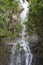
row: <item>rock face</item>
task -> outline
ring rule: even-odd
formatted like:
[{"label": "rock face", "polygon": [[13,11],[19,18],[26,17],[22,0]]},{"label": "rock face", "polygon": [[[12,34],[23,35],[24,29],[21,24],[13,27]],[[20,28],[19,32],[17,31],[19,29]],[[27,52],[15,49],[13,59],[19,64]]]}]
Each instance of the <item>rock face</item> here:
[{"label": "rock face", "polygon": [[43,46],[41,44],[40,39],[38,35],[34,34],[35,35],[31,35],[29,41],[30,43],[29,47],[30,46],[31,51],[33,54],[33,56],[32,65],[43,65]]},{"label": "rock face", "polygon": [[25,65],[26,63],[25,56],[25,52],[23,48],[20,53],[21,57],[21,65]]},{"label": "rock face", "polygon": [[17,13],[18,14],[12,13],[10,17],[10,19],[8,23],[8,28],[9,30],[13,28],[16,23],[18,22],[19,14]]},{"label": "rock face", "polygon": [[30,45],[30,49],[32,49],[38,46],[39,44],[38,45],[39,41],[39,38],[37,34],[32,34],[29,39]]},{"label": "rock face", "polygon": [[15,22],[18,18],[17,15],[13,14],[12,17],[12,18]]}]

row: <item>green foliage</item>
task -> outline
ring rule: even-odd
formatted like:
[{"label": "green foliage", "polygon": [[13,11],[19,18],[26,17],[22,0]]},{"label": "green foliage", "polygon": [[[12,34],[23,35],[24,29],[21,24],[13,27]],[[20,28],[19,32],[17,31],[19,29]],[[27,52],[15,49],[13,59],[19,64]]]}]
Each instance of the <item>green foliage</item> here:
[{"label": "green foliage", "polygon": [[30,3],[28,16],[28,21],[26,23],[27,29],[29,34],[36,33],[43,39],[43,0],[29,0]]},{"label": "green foliage", "polygon": [[16,12],[17,11],[18,3],[18,1],[14,0],[0,0],[0,11],[5,12],[9,10],[13,10],[13,8]]},{"label": "green foliage", "polygon": [[[20,23],[18,23],[18,21],[16,22],[16,24],[14,23],[14,26],[12,25],[11,30],[8,30],[10,24],[11,25],[13,21],[12,21],[12,14],[14,13],[14,14],[20,13],[18,12],[18,5],[19,5],[19,1],[16,0],[0,0],[0,37],[5,37],[6,35],[7,37],[14,37],[14,36],[16,37],[17,35],[19,35],[19,32],[21,31],[21,24]],[[12,21],[11,24],[10,21]],[[14,21],[15,22],[15,21]]]},{"label": "green foliage", "polygon": [[7,37],[14,38],[19,37],[19,33],[20,33],[22,29],[22,26],[18,21],[11,30],[12,31],[6,32]]}]

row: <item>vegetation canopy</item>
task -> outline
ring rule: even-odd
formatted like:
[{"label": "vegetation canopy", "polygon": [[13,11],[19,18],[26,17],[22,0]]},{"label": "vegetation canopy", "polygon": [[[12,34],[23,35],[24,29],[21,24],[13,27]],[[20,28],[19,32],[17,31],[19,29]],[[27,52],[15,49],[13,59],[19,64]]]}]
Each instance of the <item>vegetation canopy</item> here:
[{"label": "vegetation canopy", "polygon": [[28,17],[28,21],[26,23],[27,30],[28,34],[33,34],[34,33],[38,34],[41,38],[43,41],[43,0],[29,0],[29,10]]},{"label": "vegetation canopy", "polygon": [[5,36],[9,37],[14,36],[15,37],[20,34],[19,33],[21,30],[21,24],[17,21],[19,20],[13,20],[12,16],[14,13],[14,17],[16,14],[16,19],[17,19],[19,12],[18,8],[19,2],[20,1],[14,0],[0,0],[0,38],[3,37],[7,37]]}]

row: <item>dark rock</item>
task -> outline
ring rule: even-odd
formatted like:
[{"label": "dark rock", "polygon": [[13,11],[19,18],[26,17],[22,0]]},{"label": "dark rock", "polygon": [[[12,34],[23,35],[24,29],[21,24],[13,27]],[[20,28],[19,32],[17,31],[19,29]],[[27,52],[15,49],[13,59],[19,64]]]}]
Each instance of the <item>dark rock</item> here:
[{"label": "dark rock", "polygon": [[41,38],[36,34],[32,35],[31,35],[29,40],[30,44],[29,44],[31,52],[32,52],[33,56],[32,65],[43,65],[43,47],[41,43]]},{"label": "dark rock", "polygon": [[26,63],[25,57],[25,53],[24,49],[21,49],[20,56],[21,54],[21,65],[25,65]]}]

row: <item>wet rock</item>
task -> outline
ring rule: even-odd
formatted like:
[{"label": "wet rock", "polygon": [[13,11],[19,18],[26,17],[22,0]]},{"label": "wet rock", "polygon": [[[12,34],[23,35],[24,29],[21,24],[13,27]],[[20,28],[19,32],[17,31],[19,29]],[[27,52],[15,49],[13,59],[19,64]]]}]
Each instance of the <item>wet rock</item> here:
[{"label": "wet rock", "polygon": [[41,44],[41,40],[39,36],[35,34],[36,35],[31,35],[29,40],[30,44],[29,44],[31,51],[33,55],[32,65],[43,65],[43,46]]},{"label": "wet rock", "polygon": [[25,2],[25,0],[22,1]]},{"label": "wet rock", "polygon": [[25,52],[23,48],[20,53],[21,57],[21,65],[25,65],[26,63],[26,59],[25,61],[26,57],[25,59]]},{"label": "wet rock", "polygon": [[29,40],[30,44],[29,45],[31,50],[33,50],[40,46],[40,39],[38,35],[36,34],[34,34],[30,36]]},{"label": "wet rock", "polygon": [[24,55],[25,53],[24,49],[21,49],[20,54],[20,55]]},{"label": "wet rock", "polygon": [[36,34],[32,34],[29,39],[30,42],[33,43],[38,43],[39,41],[39,36]]},{"label": "wet rock", "polygon": [[35,54],[32,61],[32,65],[43,65],[43,57],[39,57],[36,55]]}]

